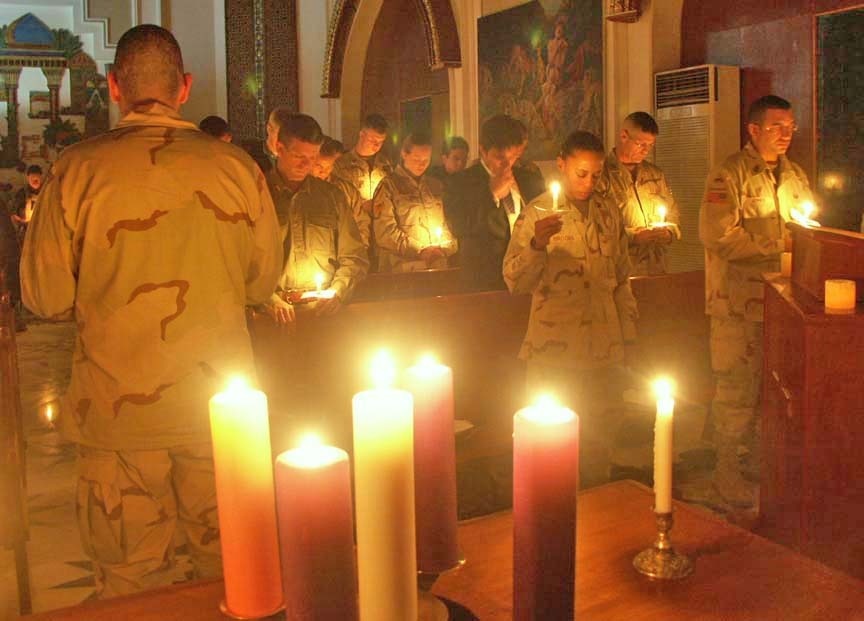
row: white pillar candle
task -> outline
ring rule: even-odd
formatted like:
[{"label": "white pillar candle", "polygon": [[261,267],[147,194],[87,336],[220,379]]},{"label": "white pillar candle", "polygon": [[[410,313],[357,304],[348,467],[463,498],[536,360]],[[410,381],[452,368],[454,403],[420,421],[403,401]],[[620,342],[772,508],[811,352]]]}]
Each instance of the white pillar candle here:
[{"label": "white pillar candle", "polygon": [[560,183],[554,180],[549,187],[552,195],[553,201],[553,205],[552,210],[555,211],[558,209],[558,204],[561,187]]},{"label": "white pillar candle", "polygon": [[413,402],[411,394],[406,391],[389,388],[395,378],[395,368],[391,359],[380,354],[372,364],[377,388],[357,393],[353,399],[355,496],[360,617],[362,621],[403,621],[416,619],[418,614],[413,439]]},{"label": "white pillar candle", "polygon": [[781,276],[786,277],[791,277],[792,271],[792,252],[782,252],[781,255]]},{"label": "white pillar candle", "polygon": [[672,511],[672,479],[673,457],[673,418],[674,400],[672,396],[672,383],[666,378],[655,381],[654,388],[657,399],[657,406],[655,426],[654,469],[655,513],[668,513]]},{"label": "white pillar candle", "polygon": [[826,312],[832,313],[849,313],[854,312],[856,304],[856,282],[853,280],[837,279],[827,279],[825,282],[825,306]]}]

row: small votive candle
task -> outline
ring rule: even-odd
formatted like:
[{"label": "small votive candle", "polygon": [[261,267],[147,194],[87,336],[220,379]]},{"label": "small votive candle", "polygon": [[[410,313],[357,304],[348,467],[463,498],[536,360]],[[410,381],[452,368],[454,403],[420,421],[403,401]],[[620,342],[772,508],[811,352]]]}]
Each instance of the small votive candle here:
[{"label": "small votive candle", "polygon": [[781,276],[786,277],[791,277],[792,273],[792,252],[782,252],[780,258],[781,272]]},{"label": "small votive candle", "polygon": [[825,308],[827,313],[850,313],[854,312],[856,304],[856,283],[854,280],[838,279],[827,279],[825,282]]}]

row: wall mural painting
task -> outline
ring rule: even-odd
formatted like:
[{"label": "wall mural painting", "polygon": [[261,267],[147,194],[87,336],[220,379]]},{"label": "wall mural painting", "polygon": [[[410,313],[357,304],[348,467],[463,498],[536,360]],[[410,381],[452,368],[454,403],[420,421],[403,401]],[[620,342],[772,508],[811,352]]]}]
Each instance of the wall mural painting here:
[{"label": "wall mural painting", "polygon": [[[5,135],[0,136],[0,168],[19,167],[34,160],[53,161],[62,149],[83,139],[107,131],[109,127],[107,80],[99,72],[93,58],[83,51],[83,44],[79,37],[65,28],[52,28],[31,13],[26,13],[8,24],[0,27],[0,101],[5,102]],[[40,88],[33,88],[33,70],[41,71]],[[69,96],[61,94],[67,79]],[[28,79],[21,79],[28,72]]]},{"label": "wall mural painting", "polygon": [[531,137],[526,157],[535,160],[554,160],[562,141],[570,132],[580,128],[602,137],[602,3],[595,0],[535,0],[526,4],[481,18],[478,22],[480,117],[481,121],[495,114],[506,113],[522,121],[529,129]]}]

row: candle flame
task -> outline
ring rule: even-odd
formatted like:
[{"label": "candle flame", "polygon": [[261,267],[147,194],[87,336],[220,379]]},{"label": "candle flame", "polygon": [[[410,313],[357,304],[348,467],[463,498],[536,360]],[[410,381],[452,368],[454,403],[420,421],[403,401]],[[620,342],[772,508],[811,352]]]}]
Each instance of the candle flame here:
[{"label": "candle flame", "polygon": [[821,227],[820,223],[812,219],[812,217],[816,211],[816,207],[812,201],[807,200],[802,202],[798,208],[792,208],[790,215],[794,221],[804,226],[813,227]]},{"label": "candle flame", "polygon": [[552,181],[549,186],[550,192],[552,193],[553,197],[556,201],[560,194],[561,188],[561,184],[557,181]]},{"label": "candle flame", "polygon": [[308,449],[323,446],[323,442],[320,436],[317,434],[311,432],[303,435],[300,440],[299,445],[300,448]]},{"label": "candle flame", "polygon": [[416,365],[412,367],[411,372],[416,375],[425,378],[430,378],[435,377],[447,372],[447,368],[443,366],[433,354],[429,353],[426,353],[421,356]]},{"label": "candle flame", "polygon": [[657,399],[667,399],[672,398],[674,391],[674,383],[667,377],[659,377],[653,383],[653,389]]},{"label": "candle flame", "polygon": [[371,367],[371,372],[373,384],[376,388],[386,388],[394,384],[396,377],[396,366],[393,358],[389,351],[382,349],[376,353],[372,360]]},{"label": "candle flame", "polygon": [[440,244],[443,238],[443,227],[439,226],[437,227],[436,227],[434,231],[434,235],[436,242]]},{"label": "candle flame", "polygon": [[323,273],[319,271],[316,273],[314,278],[316,286],[316,290],[320,292],[322,289],[324,283],[325,277]]},{"label": "candle flame", "polygon": [[227,386],[226,391],[234,393],[248,391],[250,388],[248,382],[245,377],[239,376],[234,376],[229,379]]},{"label": "candle flame", "polygon": [[48,426],[53,426],[54,421],[56,416],[55,417],[55,412],[52,404],[48,403],[45,407],[43,413],[44,418]]},{"label": "candle flame", "polygon": [[657,211],[658,217],[660,222],[665,222],[667,215],[667,207],[662,204],[657,207]]},{"label": "candle flame", "polygon": [[313,433],[308,433],[303,436],[298,447],[283,453],[276,459],[280,462],[288,464],[296,468],[309,469],[315,469],[325,467],[348,458],[345,452],[335,447],[324,445],[319,436]]},{"label": "candle flame", "polygon": [[563,424],[572,421],[575,417],[575,413],[571,410],[561,405],[559,401],[553,396],[549,394],[542,394],[535,399],[534,403],[530,406],[521,410],[520,415],[534,423],[544,425],[550,425]]}]

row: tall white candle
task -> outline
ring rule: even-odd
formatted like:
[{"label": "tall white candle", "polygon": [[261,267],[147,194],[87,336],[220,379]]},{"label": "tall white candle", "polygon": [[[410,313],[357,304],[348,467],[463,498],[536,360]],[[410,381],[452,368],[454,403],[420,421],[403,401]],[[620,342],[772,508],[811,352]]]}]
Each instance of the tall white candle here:
[{"label": "tall white candle", "polygon": [[665,223],[667,214],[667,207],[662,204],[657,207],[657,214],[659,223]]},{"label": "tall white candle", "polygon": [[380,353],[372,364],[376,387],[356,394],[353,399],[355,496],[360,617],[362,621],[404,621],[418,618],[416,558],[413,432],[413,401],[410,392],[389,388],[395,378],[395,366],[389,356]]},{"label": "tall white candle", "polygon": [[558,204],[561,187],[560,183],[554,180],[549,187],[553,200],[553,206],[552,208],[555,212],[558,208]]},{"label": "tall white candle", "polygon": [[671,381],[665,378],[661,378],[654,382],[654,389],[657,400],[657,408],[655,426],[654,465],[655,513],[668,513],[672,511],[672,479],[673,457],[673,419],[674,399],[672,395],[673,389]]}]

